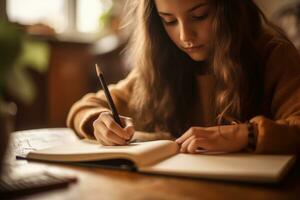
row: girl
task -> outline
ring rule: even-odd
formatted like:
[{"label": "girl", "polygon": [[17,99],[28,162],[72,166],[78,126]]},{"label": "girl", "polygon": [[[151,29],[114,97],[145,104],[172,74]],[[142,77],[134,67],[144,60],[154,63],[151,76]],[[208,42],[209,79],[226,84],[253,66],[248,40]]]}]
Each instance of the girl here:
[{"label": "girl", "polygon": [[[300,57],[296,49],[280,31],[269,22],[252,0],[135,0],[131,0],[136,27],[129,48],[130,57],[133,61],[134,68],[127,78],[114,85],[110,85],[110,90],[125,127],[121,128],[113,119],[102,90],[95,94],[87,94],[71,108],[67,121],[68,126],[74,129],[79,136],[95,138],[104,145],[124,145],[130,139],[138,138],[142,135],[148,139],[156,139],[175,138],[180,147],[181,152],[190,153],[195,153],[200,150],[209,151],[235,152],[246,150],[258,153],[300,153]],[[150,132],[142,134],[134,130],[140,130]]]}]

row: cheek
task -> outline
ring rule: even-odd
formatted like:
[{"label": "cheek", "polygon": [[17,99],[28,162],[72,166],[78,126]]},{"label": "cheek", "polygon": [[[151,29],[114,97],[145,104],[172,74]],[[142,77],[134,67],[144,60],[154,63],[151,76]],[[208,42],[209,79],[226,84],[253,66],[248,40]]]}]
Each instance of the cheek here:
[{"label": "cheek", "polygon": [[198,25],[197,28],[197,32],[198,38],[200,41],[201,42],[206,43],[206,44],[210,43],[212,35],[212,25],[211,21],[207,21],[203,23]]},{"label": "cheek", "polygon": [[165,30],[170,39],[178,46],[179,42],[179,35],[176,30],[175,28],[171,28],[165,27]]}]

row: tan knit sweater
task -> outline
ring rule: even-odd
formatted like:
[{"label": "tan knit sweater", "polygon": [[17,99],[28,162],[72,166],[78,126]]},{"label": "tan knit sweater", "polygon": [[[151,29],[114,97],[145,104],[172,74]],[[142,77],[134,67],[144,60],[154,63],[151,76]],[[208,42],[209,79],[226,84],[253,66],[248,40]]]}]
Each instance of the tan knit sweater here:
[{"label": "tan knit sweater", "polygon": [[[288,42],[273,37],[263,38],[259,44],[261,52],[265,60],[264,95],[266,102],[270,102],[266,109],[270,111],[272,117],[258,116],[250,120],[258,125],[258,136],[256,153],[300,153],[300,57],[294,46]],[[87,137],[93,134],[92,122],[97,118],[102,111],[109,111],[103,91],[98,91],[100,92],[87,94],[80,100],[73,105],[69,113],[67,121],[68,127],[74,129],[77,134],[82,137]],[[195,106],[195,119],[198,120],[198,124],[205,126],[212,126],[216,116],[212,115],[213,109],[211,104],[213,91],[214,79],[212,75],[201,75],[197,77],[199,90],[197,103]],[[125,79],[114,85],[109,86],[110,91],[117,108],[121,115],[132,117],[134,113],[128,108],[128,103],[133,94],[132,90],[137,76],[137,74],[134,69]]]}]

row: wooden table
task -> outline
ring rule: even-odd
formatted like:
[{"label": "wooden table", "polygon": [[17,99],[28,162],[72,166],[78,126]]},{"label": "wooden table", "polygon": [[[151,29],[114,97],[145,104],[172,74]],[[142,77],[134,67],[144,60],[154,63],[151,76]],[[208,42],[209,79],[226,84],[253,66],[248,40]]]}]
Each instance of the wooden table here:
[{"label": "wooden table", "polygon": [[29,196],[28,199],[45,199],[49,200],[54,199],[122,199],[186,199],[252,199],[270,199],[274,200],[279,199],[299,199],[300,195],[300,177],[299,164],[293,168],[291,172],[281,184],[277,185],[262,185],[233,182],[215,181],[200,179],[181,178],[164,176],[148,175],[132,172],[97,168],[50,164],[46,164],[29,162],[23,167],[32,168],[46,169],[55,172],[73,174],[78,177],[78,182],[65,189],[51,191]]},{"label": "wooden table", "polygon": [[201,179],[181,178],[169,176],[149,175],[134,172],[101,168],[93,167],[86,167],[63,164],[43,163],[35,162],[31,161],[17,160],[16,164],[21,168],[22,172],[42,170],[48,170],[51,172],[74,175],[78,177],[78,181],[67,188],[63,189],[50,191],[26,197],[28,199],[45,199],[49,200],[68,199],[122,199],[186,199],[247,199],[270,199],[274,200],[281,199],[300,199],[300,162],[296,163],[292,169],[282,182],[276,185],[254,184],[234,182],[216,181]]}]

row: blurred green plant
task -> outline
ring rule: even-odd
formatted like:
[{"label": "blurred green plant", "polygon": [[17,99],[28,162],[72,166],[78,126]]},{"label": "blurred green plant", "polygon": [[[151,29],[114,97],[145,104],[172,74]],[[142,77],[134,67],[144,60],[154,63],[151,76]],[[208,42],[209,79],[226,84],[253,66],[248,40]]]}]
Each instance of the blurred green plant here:
[{"label": "blurred green plant", "polygon": [[109,0],[99,0],[102,5],[103,9],[103,11],[101,15],[99,17],[99,25],[100,29],[102,29],[106,26],[110,19],[112,14],[112,10],[114,2],[115,1]]},{"label": "blurred green plant", "polygon": [[47,43],[39,41],[29,36],[19,27],[15,25],[5,21],[0,21],[0,102],[4,97],[4,93],[6,93],[17,99],[21,102],[28,104],[32,103],[37,94],[35,85],[33,81],[28,73],[28,69],[32,69],[41,73],[46,72],[49,60],[50,50]]},{"label": "blurred green plant", "polygon": [[22,39],[23,35],[21,31],[12,25],[7,23],[8,22],[0,21],[0,97],[3,97],[3,95],[5,84],[5,77],[7,73],[10,69],[12,65],[14,65],[16,59],[19,55],[21,51],[22,47]]}]

